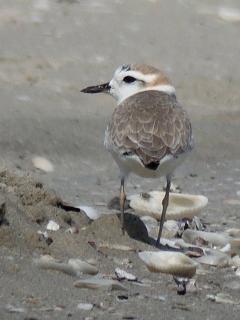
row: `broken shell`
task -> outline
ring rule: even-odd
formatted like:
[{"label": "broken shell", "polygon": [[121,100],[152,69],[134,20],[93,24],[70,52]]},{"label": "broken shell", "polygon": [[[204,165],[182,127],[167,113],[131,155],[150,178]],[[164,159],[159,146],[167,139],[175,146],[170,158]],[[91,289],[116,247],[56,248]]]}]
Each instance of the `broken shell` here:
[{"label": "broken shell", "polygon": [[213,244],[215,246],[224,246],[228,244],[230,240],[230,237],[227,235],[220,233],[213,232],[209,232],[194,230],[186,229],[182,235],[183,240],[186,242],[194,244],[199,240],[197,239],[203,239],[205,242]]},{"label": "broken shell", "polygon": [[51,220],[50,220],[47,225],[46,228],[47,230],[51,231],[55,231],[59,230],[60,227],[59,224],[58,225],[55,221]]},{"label": "broken shell", "polygon": [[109,279],[105,279],[97,278],[94,277],[92,278],[76,281],[74,284],[75,287],[80,288],[97,289],[101,289],[120,290],[126,290],[126,288],[121,284],[117,281]]},{"label": "broken shell", "polygon": [[98,269],[91,263],[86,262],[80,259],[69,259],[68,264],[70,266],[74,269],[72,270],[76,270],[76,273],[82,273],[86,274],[95,275],[98,273]]},{"label": "broken shell", "polygon": [[178,233],[179,229],[179,225],[177,221],[173,220],[167,220],[164,224],[163,228],[163,232],[162,234],[164,238],[174,238]]},{"label": "broken shell", "polygon": [[35,264],[39,267],[43,269],[47,269],[60,271],[70,275],[79,277],[82,273],[86,274],[95,275],[98,273],[98,269],[94,266],[93,265],[79,259],[71,259],[66,263],[61,262],[55,259],[48,255],[44,255],[39,258],[34,260]]},{"label": "broken shell", "polygon": [[150,216],[143,216],[142,215],[141,220],[145,225],[147,229],[149,235],[151,236],[155,236],[156,232],[157,227],[158,229],[159,223],[155,218],[154,218]]},{"label": "broken shell", "polygon": [[123,270],[119,268],[116,268],[115,271],[115,273],[117,277],[117,279],[121,281],[121,280],[125,280],[125,279],[129,281],[137,281],[137,277],[134,275]]},{"label": "broken shell", "polygon": [[[193,216],[198,215],[202,209],[206,206],[208,202],[207,198],[201,195],[179,194],[174,193],[170,193],[169,198],[169,204],[167,209],[166,218],[168,220],[174,219],[189,218],[193,218]],[[140,214],[149,215],[153,216],[155,219],[160,220],[161,216],[162,208],[162,201],[165,195],[165,192],[154,191],[150,191],[147,195],[143,196],[139,194],[130,196],[129,198],[130,202],[130,207]]]},{"label": "broken shell", "polygon": [[104,242],[100,244],[99,243],[98,249],[108,249],[112,250],[129,251],[136,251],[136,249],[132,247],[125,245],[117,244],[113,244]]},{"label": "broken shell", "polygon": [[182,277],[190,278],[194,275],[196,271],[197,263],[182,253],[177,252],[165,251],[152,252],[148,251],[144,251],[139,253],[140,258],[146,265],[148,269],[152,272],[159,272],[171,274],[175,276]]},{"label": "broken shell", "polygon": [[94,220],[98,219],[101,215],[95,208],[88,206],[77,206],[76,208],[80,209],[81,210],[86,214],[89,219]]}]

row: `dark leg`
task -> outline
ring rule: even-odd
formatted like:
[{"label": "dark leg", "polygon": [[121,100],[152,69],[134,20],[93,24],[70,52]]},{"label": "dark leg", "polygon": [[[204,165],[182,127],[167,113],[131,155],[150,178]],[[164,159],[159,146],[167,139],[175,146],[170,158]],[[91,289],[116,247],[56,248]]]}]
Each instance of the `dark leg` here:
[{"label": "dark leg", "polygon": [[124,178],[121,178],[120,196],[120,202],[121,218],[121,227],[123,235],[124,235],[125,230],[124,219],[124,209],[126,197],[124,189]]},{"label": "dark leg", "polygon": [[164,223],[167,209],[169,201],[169,195],[171,183],[171,179],[168,175],[167,178],[166,192],[162,202],[162,213],[160,221],[159,231],[156,243],[156,246],[158,246],[160,245],[160,241],[162,233]]}]

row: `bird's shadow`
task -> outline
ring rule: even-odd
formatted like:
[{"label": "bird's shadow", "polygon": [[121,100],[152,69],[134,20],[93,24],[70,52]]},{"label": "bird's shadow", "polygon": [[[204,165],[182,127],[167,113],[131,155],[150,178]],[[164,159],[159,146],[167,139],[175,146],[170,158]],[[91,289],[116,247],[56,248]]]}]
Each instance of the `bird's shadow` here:
[{"label": "bird's shadow", "polygon": [[[171,251],[182,252],[183,250],[178,248],[174,248],[167,245],[157,244],[155,239],[149,236],[148,231],[143,221],[137,216],[129,212],[125,212],[124,215],[124,224],[125,228],[124,229],[130,238],[137,240],[159,249],[166,251]],[[119,220],[121,221],[121,213],[117,214]]]},{"label": "bird's shadow", "polygon": [[[125,208],[124,217],[124,224],[125,228],[124,229],[130,238],[137,240],[159,249],[166,251],[172,251],[181,252],[185,251],[183,249],[170,247],[169,245],[157,244],[156,239],[153,239],[155,238],[149,236],[148,231],[145,224],[144,223],[140,218],[140,217],[132,213],[125,211],[131,209],[129,205],[129,201],[125,201],[125,203],[124,210]],[[120,206],[119,197],[114,197],[109,201],[108,205],[108,209],[120,211]],[[117,212],[118,219],[121,221],[121,214]]]}]

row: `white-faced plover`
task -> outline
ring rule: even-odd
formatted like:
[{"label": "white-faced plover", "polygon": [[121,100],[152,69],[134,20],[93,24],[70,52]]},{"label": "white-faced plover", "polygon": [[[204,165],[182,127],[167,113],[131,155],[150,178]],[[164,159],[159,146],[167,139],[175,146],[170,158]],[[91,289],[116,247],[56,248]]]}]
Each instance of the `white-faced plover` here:
[{"label": "white-faced plover", "polygon": [[182,163],[187,154],[192,150],[193,144],[192,130],[190,121],[186,112],[177,101],[175,93],[175,89],[171,84],[166,76],[159,70],[151,66],[140,64],[133,64],[131,65],[122,65],[116,70],[111,81],[97,86],[87,87],[81,91],[85,93],[98,93],[103,92],[112,95],[117,101],[117,106],[114,111],[110,122],[106,130],[104,143],[106,148],[112,155],[119,167],[121,179],[120,200],[122,231],[124,232],[124,206],[126,198],[124,188],[124,182],[129,173],[133,173],[139,176],[149,178],[157,178],[165,175],[167,183],[165,195],[162,204],[162,213],[160,221],[159,231],[156,244],[159,245],[166,213],[168,205],[172,174],[177,166]]}]

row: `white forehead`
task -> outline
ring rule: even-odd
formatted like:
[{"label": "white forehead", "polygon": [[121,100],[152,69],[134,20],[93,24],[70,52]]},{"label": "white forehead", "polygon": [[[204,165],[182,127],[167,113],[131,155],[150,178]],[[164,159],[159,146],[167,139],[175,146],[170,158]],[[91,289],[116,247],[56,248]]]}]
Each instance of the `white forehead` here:
[{"label": "white forehead", "polygon": [[123,65],[123,66],[118,67],[114,73],[114,74],[113,78],[115,79],[119,82],[121,82],[124,77],[127,76],[131,76],[137,79],[137,80],[141,80],[145,82],[152,82],[156,80],[158,76],[157,74],[144,74],[141,72],[136,70],[132,70],[127,66]]}]

